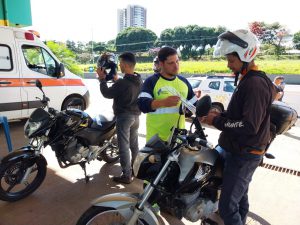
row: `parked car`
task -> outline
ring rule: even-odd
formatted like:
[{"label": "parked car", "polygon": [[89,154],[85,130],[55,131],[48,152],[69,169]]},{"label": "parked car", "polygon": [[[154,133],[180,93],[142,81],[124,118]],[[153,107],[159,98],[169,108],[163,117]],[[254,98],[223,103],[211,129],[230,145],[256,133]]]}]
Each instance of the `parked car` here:
[{"label": "parked car", "polygon": [[228,76],[203,76],[197,77],[193,76],[193,77],[186,78],[190,83],[198,99],[205,95],[209,95],[210,96],[212,100],[212,104],[214,108],[221,112],[227,109],[228,104],[233,93],[235,89],[234,82],[234,77]]}]

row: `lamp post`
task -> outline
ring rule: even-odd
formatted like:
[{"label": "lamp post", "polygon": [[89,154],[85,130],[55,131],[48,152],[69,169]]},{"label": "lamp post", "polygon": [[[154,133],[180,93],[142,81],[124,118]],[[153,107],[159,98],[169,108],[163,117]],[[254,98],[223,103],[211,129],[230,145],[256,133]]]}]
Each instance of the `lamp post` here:
[{"label": "lamp post", "polygon": [[91,44],[91,48],[92,60],[93,65],[94,63],[94,56],[93,52],[94,54],[93,49],[93,27],[91,30],[92,39]]}]

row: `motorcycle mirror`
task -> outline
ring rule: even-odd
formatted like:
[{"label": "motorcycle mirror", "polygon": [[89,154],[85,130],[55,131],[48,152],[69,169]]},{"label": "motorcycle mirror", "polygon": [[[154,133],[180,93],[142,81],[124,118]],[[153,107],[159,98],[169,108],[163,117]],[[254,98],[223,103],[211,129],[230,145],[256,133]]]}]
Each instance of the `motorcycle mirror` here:
[{"label": "motorcycle mirror", "polygon": [[35,82],[37,88],[38,87],[40,89],[42,89],[42,84],[38,78]]},{"label": "motorcycle mirror", "polygon": [[209,95],[206,95],[204,96],[200,99],[197,101],[196,108],[196,116],[198,117],[202,117],[207,115],[212,106],[212,104],[211,99]]}]

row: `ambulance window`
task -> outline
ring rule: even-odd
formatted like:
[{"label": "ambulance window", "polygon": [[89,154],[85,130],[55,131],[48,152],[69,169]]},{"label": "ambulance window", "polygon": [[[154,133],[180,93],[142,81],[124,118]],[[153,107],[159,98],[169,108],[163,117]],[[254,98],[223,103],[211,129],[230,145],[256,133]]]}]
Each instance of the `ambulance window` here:
[{"label": "ambulance window", "polygon": [[44,58],[47,71],[47,74],[51,76],[56,77],[56,62],[48,52],[44,49],[42,49],[43,54]]},{"label": "ambulance window", "polygon": [[6,45],[0,45],[0,71],[11,71],[13,69],[13,65],[12,58],[11,49]]},{"label": "ambulance window", "polygon": [[36,46],[24,45],[22,48],[26,64],[28,68],[36,72],[40,73],[54,77],[56,76],[55,68],[56,62],[46,50],[40,47]]}]

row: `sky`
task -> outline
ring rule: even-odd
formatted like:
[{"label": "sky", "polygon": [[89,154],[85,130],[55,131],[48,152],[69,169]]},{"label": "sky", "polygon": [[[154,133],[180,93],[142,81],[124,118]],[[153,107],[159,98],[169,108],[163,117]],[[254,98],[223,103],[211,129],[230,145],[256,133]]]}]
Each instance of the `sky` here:
[{"label": "sky", "polygon": [[268,0],[181,0],[100,0],[31,0],[32,26],[25,29],[33,29],[39,32],[42,40],[48,40],[65,41],[67,40],[87,42],[91,40],[98,42],[105,42],[116,38],[117,34],[117,9],[125,8],[129,4],[136,4],[147,8],[147,28],[155,32],[158,37],[163,29],[194,24],[201,26],[212,27],[223,26],[230,30],[241,29],[239,28],[247,29],[250,22],[257,21],[262,21],[266,23],[272,23],[277,22],[289,29],[292,34],[300,31],[300,2],[296,0],[286,0],[282,1]]}]

